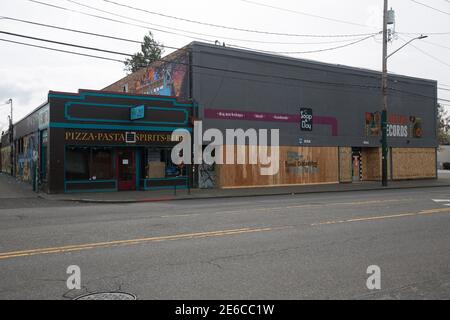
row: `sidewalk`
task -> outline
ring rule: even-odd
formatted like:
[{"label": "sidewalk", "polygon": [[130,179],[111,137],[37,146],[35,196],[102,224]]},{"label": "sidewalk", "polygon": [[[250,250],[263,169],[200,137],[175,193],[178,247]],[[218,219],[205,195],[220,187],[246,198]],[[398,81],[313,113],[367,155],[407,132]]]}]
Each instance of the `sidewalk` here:
[{"label": "sidewalk", "polygon": [[0,173],[0,201],[3,199],[15,199],[34,198],[38,198],[38,194],[33,191],[31,185],[27,183],[19,181],[7,174]]},{"label": "sidewalk", "polygon": [[40,197],[50,200],[67,201],[73,201],[91,203],[135,203],[156,202],[180,200],[193,200],[219,198],[228,198],[249,197],[279,195],[307,194],[314,193],[345,192],[370,191],[381,190],[403,189],[426,188],[450,187],[450,172],[440,172],[438,180],[433,179],[390,182],[388,187],[382,187],[379,182],[370,182],[342,184],[314,185],[289,186],[277,187],[268,187],[233,189],[214,189],[208,190],[192,189],[189,195],[188,190],[177,190],[176,195],[174,190],[152,191],[146,192],[142,191],[103,193],[66,194],[56,195],[39,194]]},{"label": "sidewalk", "polygon": [[41,198],[46,200],[79,202],[90,203],[135,203],[156,202],[180,200],[193,200],[219,198],[255,197],[262,196],[303,194],[341,192],[350,192],[384,190],[401,189],[426,188],[450,187],[450,171],[439,171],[439,179],[402,181],[390,182],[387,188],[382,187],[379,182],[370,182],[342,184],[312,185],[249,188],[235,189],[210,189],[206,190],[196,189],[192,189],[189,195],[188,190],[177,190],[176,195],[174,190],[148,191],[149,192],[140,191],[105,193],[88,193],[66,194],[49,195],[44,193],[34,193],[30,185],[26,183],[18,181],[10,176],[5,174],[0,174],[0,201],[3,199],[18,199]]}]

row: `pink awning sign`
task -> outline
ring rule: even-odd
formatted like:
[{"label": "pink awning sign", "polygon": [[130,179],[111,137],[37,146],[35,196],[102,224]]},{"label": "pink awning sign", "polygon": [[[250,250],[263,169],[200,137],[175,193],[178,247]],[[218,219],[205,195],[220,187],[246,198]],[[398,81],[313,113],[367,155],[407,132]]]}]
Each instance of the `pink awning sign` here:
[{"label": "pink awning sign", "polygon": [[[247,112],[237,111],[233,110],[215,109],[205,109],[204,112],[205,119],[239,120],[246,121],[256,121],[275,122],[296,123],[300,123],[301,120],[300,115],[283,114],[275,113]],[[318,116],[314,116],[313,120],[313,124],[320,125],[331,126],[332,132],[332,136],[338,136],[338,120],[334,117]]]}]

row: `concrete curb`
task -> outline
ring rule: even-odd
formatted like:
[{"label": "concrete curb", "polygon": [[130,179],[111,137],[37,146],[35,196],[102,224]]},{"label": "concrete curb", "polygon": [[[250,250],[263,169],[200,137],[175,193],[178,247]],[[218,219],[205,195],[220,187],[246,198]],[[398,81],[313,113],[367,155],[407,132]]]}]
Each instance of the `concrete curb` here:
[{"label": "concrete curb", "polygon": [[72,202],[98,204],[123,204],[146,203],[168,202],[173,201],[199,200],[218,199],[225,199],[240,198],[255,197],[292,195],[313,194],[336,193],[354,192],[375,191],[395,190],[406,189],[416,189],[433,188],[450,187],[450,184],[445,184],[441,185],[425,185],[421,186],[417,185],[413,186],[378,187],[353,189],[337,190],[318,190],[290,192],[280,192],[246,194],[223,195],[205,196],[189,196],[169,197],[150,199],[119,200],[101,200],[91,199],[69,198],[54,199],[49,196],[38,195],[39,198],[52,201]]}]

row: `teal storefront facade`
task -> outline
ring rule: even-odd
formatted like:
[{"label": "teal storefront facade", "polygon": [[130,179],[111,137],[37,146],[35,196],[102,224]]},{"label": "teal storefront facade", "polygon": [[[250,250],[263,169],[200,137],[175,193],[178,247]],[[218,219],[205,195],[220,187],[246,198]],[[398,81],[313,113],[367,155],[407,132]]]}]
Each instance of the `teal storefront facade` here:
[{"label": "teal storefront facade", "polygon": [[[41,190],[50,193],[111,192],[121,191],[175,189],[190,188],[192,180],[192,168],[173,164],[171,158],[172,148],[181,141],[171,136],[174,130],[181,129],[192,132],[192,120],[196,112],[194,103],[187,101],[180,101],[173,97],[124,94],[100,91],[81,90],[77,93],[50,92],[45,109],[40,108],[26,118],[37,120],[23,123],[36,123],[36,133],[39,137],[39,185]],[[21,139],[20,134],[14,138]],[[44,117],[43,110],[47,113]]]}]

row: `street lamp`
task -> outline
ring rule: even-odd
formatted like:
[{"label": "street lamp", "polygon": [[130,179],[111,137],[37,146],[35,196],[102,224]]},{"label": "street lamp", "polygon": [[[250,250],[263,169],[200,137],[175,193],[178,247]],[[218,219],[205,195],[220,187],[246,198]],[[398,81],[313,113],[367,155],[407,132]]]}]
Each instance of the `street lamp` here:
[{"label": "street lamp", "polygon": [[418,37],[412,39],[396,50],[388,55],[387,51],[388,37],[388,24],[395,24],[395,17],[392,10],[388,14],[388,0],[384,0],[383,28],[383,59],[382,82],[383,106],[381,125],[382,129],[382,186],[388,186],[388,151],[387,134],[388,114],[387,116],[388,108],[388,81],[387,62],[390,57],[408,45],[415,40],[419,40],[427,38],[427,36],[421,35]]},{"label": "street lamp", "polygon": [[429,37],[425,35],[421,35],[417,37],[410,40],[393,52],[389,54],[386,58],[387,59],[388,59],[396,53],[408,45],[412,42],[416,40],[420,40],[428,38]]},{"label": "street lamp", "polygon": [[12,99],[8,99],[10,100],[6,101],[6,104],[10,104],[10,122],[12,126],[13,118],[13,101]]}]

